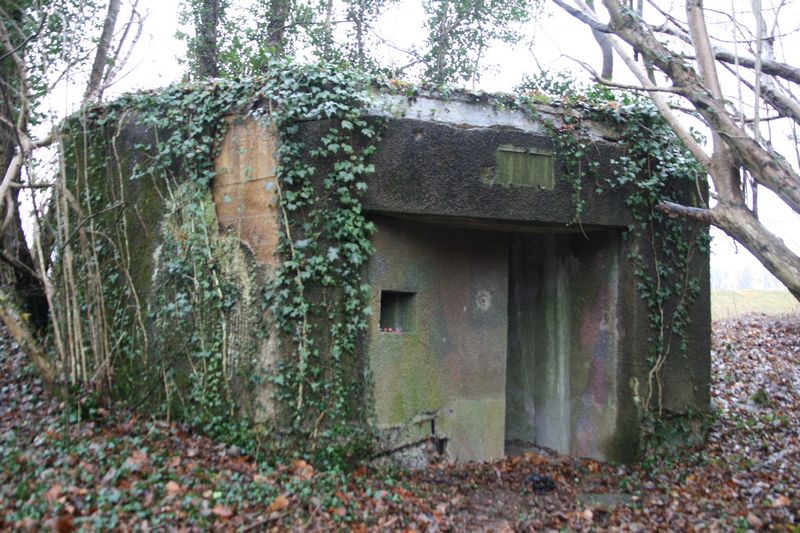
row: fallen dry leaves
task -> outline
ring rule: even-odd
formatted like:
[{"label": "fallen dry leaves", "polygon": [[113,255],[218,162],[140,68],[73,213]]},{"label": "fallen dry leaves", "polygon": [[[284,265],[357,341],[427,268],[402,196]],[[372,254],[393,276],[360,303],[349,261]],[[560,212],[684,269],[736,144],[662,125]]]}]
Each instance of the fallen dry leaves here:
[{"label": "fallen dry leaves", "polygon": [[289,499],[283,495],[279,495],[271,502],[267,508],[267,513],[272,513],[278,511],[282,511],[288,508],[290,504]]},{"label": "fallen dry leaves", "polygon": [[[47,399],[14,345],[5,340],[0,362],[0,529],[72,531],[78,529],[281,531],[288,530],[414,531],[497,531],[597,530],[650,531],[668,528],[677,531],[800,530],[800,325],[797,321],[755,318],[715,324],[712,398],[718,413],[705,444],[658,455],[639,465],[617,466],[534,451],[490,463],[438,464],[421,471],[389,474],[362,465],[349,475],[323,472],[301,458],[284,465],[263,466],[234,448],[194,434],[179,425],[137,418],[121,408],[100,410],[97,418],[70,425],[70,445],[62,445],[62,411],[57,402]],[[526,479],[553,479],[556,489],[538,495],[526,481]]]}]

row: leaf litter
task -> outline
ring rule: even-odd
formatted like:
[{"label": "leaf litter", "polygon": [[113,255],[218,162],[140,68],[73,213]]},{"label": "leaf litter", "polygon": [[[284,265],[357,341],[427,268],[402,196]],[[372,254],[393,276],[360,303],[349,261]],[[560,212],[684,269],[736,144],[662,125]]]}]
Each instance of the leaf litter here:
[{"label": "leaf litter", "polygon": [[16,345],[4,336],[0,349],[0,529],[67,532],[77,530],[257,531],[314,530],[394,531],[544,531],[555,530],[642,531],[660,530],[689,531],[767,530],[800,531],[800,321],[753,316],[714,324],[712,363],[712,405],[716,413],[705,442],[682,448],[663,448],[634,465],[613,465],[536,450],[490,462],[458,464],[443,462],[419,471],[384,470],[362,466],[348,473],[321,471],[302,459],[275,465],[261,464],[230,446],[193,433],[178,424],[143,419],[120,407],[98,409],[93,418],[69,424],[69,439],[64,439],[62,405],[47,396]]}]

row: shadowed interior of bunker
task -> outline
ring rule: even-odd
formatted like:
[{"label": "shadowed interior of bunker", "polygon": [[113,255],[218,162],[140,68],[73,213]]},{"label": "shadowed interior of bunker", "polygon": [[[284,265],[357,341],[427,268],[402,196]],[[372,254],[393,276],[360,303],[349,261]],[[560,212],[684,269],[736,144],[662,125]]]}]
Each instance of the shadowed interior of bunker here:
[{"label": "shadowed interior of bunker", "polygon": [[406,427],[405,439],[443,438],[441,449],[454,459],[466,460],[500,456],[518,447],[533,444],[576,455],[601,455],[616,431],[618,278],[621,231],[615,228],[589,232],[526,230],[482,223],[480,228],[374,215],[376,252],[368,267],[374,313],[366,342],[375,384],[376,413],[379,427]]}]

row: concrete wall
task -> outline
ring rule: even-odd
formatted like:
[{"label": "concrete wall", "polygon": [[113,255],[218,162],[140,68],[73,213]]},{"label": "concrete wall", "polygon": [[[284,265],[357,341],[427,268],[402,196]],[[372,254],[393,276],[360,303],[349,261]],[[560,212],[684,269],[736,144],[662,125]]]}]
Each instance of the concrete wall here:
[{"label": "concrete wall", "polygon": [[[364,343],[374,376],[374,398],[378,425],[385,429],[393,428],[395,444],[417,442],[434,435],[446,439],[445,453],[456,459],[485,459],[503,455],[505,438],[532,442],[574,455],[626,460],[636,454],[639,411],[635,400],[643,394],[649,367],[646,356],[651,344],[647,308],[638,295],[632,264],[626,259],[631,251],[649,257],[653,246],[630,239],[624,242],[618,229],[631,223],[622,193],[594,195],[596,177],[589,177],[582,193],[587,205],[582,218],[586,236],[567,226],[574,212],[571,187],[564,176],[556,153],[554,188],[500,184],[487,179],[501,146],[514,146],[552,152],[553,144],[541,131],[459,126],[407,119],[391,120],[375,159],[376,173],[370,178],[365,207],[377,221],[376,252],[369,265],[368,282],[373,286],[373,318]],[[232,118],[217,163],[219,174],[212,188],[221,230],[234,233],[268,272],[277,264],[275,249],[280,228],[275,179],[276,135],[250,119]],[[664,407],[676,411],[708,407],[709,356],[708,256],[701,254],[694,259],[703,297],[691,311],[688,359],[674,354],[668,360],[664,386]],[[414,292],[414,331],[380,332],[381,290]],[[263,349],[268,366],[279,356],[275,335]],[[609,172],[604,149],[598,175]],[[305,124],[311,136],[321,124]],[[260,400],[270,410],[267,389]]]},{"label": "concrete wall", "polygon": [[[503,455],[505,438],[537,443],[565,453],[609,459],[632,459],[637,447],[639,409],[635,401],[643,395],[649,366],[646,358],[652,342],[647,319],[649,311],[638,295],[629,253],[652,254],[651,244],[621,239],[620,228],[631,222],[622,193],[595,195],[597,176],[588,177],[582,192],[586,204],[582,219],[586,237],[567,224],[574,214],[573,193],[556,154],[554,187],[510,185],[487,181],[502,145],[553,152],[553,144],[541,131],[459,126],[407,119],[391,120],[375,158],[376,173],[370,177],[365,206],[378,223],[375,254],[369,266],[368,281],[373,288],[373,318],[364,344],[374,375],[374,400],[379,427],[394,429],[395,444],[423,441],[433,435],[447,439],[446,454],[457,459],[484,459]],[[278,263],[274,253],[280,228],[275,179],[276,135],[250,119],[232,118],[217,163],[219,174],[212,187],[221,230],[234,233],[268,272]],[[668,360],[664,386],[664,407],[677,411],[707,408],[709,370],[708,257],[700,254],[694,260],[701,285],[701,300],[691,311],[688,359],[674,354]],[[380,332],[381,290],[414,292],[414,331]],[[264,360],[271,365],[280,354],[274,335],[264,347]],[[608,172],[607,159],[614,150],[600,151],[598,176]],[[312,138],[324,124],[314,122],[303,125]],[[268,406],[266,389],[261,403]]]},{"label": "concrete wall", "polygon": [[[694,250],[692,254],[689,271],[693,281],[699,284],[699,296],[687,310],[689,322],[683,339],[674,334],[668,341],[670,349],[663,371],[661,406],[665,412],[672,414],[708,412],[710,405],[711,328],[709,252]],[[625,324],[626,336],[619,351],[624,357],[620,372],[628,383],[628,395],[645,399],[649,369],[648,355],[653,345],[655,335],[648,323],[650,311],[636,288],[638,281],[632,267],[622,268],[620,283],[620,300],[626,303],[621,309],[621,321]],[[654,252],[653,243],[646,238],[626,240],[623,258],[633,254],[642,256],[648,268],[647,275],[655,280],[654,263],[653,254],[658,253],[660,258],[665,252],[659,248]],[[686,223],[686,235],[688,240],[695,239],[695,232],[706,232],[708,227]],[[671,316],[674,305],[674,300],[665,306],[666,316]],[[653,396],[653,407],[657,410],[659,406],[658,395]],[[681,354],[681,342],[685,342],[686,356]]]},{"label": "concrete wall", "polygon": [[274,266],[278,263],[275,254],[280,230],[277,201],[276,166],[273,155],[277,145],[275,133],[251,118],[229,117],[229,126],[216,161],[217,174],[212,184],[212,191],[221,231],[234,233],[252,252],[258,264]]},{"label": "concrete wall", "polygon": [[[397,446],[430,437],[433,432],[447,439],[445,451],[449,457],[461,460],[488,459],[503,456],[504,450],[507,317],[507,259],[508,235],[501,233],[459,230],[419,224],[399,219],[377,217],[376,251],[369,264],[368,280],[373,289],[372,307],[373,313],[366,341],[374,379],[374,396],[378,426],[384,430],[400,429]],[[380,331],[381,291],[405,291],[414,293],[412,328],[401,333]]]},{"label": "concrete wall", "polygon": [[510,260],[508,381],[506,415],[506,438],[548,447],[563,453],[608,459],[616,457],[615,442],[618,420],[617,353],[621,325],[617,321],[618,309],[619,256],[621,237],[617,230],[580,234],[515,234],[511,241]]},{"label": "concrete wall", "polygon": [[[483,222],[540,224],[562,229],[574,219],[576,210],[573,183],[564,173],[563,161],[549,136],[510,128],[460,126],[406,119],[391,120],[382,135],[381,144],[372,159],[377,171],[370,178],[364,202],[365,210],[419,217],[479,220]],[[584,228],[595,226],[626,226],[632,223],[630,211],[626,205],[624,192],[597,194],[612,171],[609,160],[622,154],[614,143],[598,141],[593,143],[589,157],[597,166],[583,178],[581,197],[584,203],[581,221]],[[503,183],[493,177],[498,169],[499,151],[506,146],[544,154],[552,154],[554,186],[528,186]]]},{"label": "concrete wall", "polygon": [[[217,174],[211,186],[211,191],[221,232],[233,235],[238,238],[241,246],[248,250],[262,278],[269,275],[279,265],[276,250],[281,229],[278,206],[276,168],[274,157],[277,145],[276,133],[255,120],[236,116],[227,118],[228,128],[215,163]],[[250,401],[252,413],[257,422],[268,422],[274,419],[276,412],[273,396],[275,386],[265,381]],[[259,358],[264,369],[270,369],[280,358],[279,336],[274,332],[261,342]],[[253,336],[253,331],[239,331],[234,326],[230,335]]]}]

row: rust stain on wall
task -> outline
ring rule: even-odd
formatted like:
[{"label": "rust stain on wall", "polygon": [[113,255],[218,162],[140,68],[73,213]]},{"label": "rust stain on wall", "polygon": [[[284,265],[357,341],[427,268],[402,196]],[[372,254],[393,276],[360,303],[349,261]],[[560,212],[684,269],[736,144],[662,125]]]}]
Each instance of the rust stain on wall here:
[{"label": "rust stain on wall", "polygon": [[217,175],[212,185],[212,191],[221,231],[233,233],[250,248],[257,262],[275,267],[278,263],[275,253],[280,229],[276,179],[276,165],[273,154],[276,150],[276,136],[274,132],[251,118],[228,117],[228,129],[216,161]]}]

